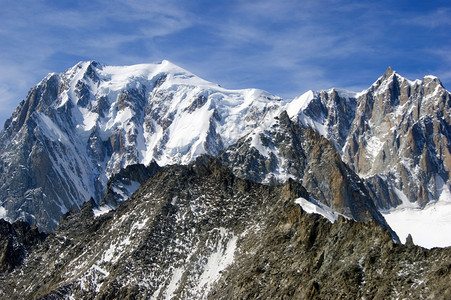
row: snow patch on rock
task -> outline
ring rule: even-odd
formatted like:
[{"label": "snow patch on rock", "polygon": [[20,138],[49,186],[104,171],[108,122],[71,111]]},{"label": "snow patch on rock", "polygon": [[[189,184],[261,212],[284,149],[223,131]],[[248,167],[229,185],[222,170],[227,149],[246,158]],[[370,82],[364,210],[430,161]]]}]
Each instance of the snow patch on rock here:
[{"label": "snow patch on rock", "polygon": [[220,236],[221,236],[215,249],[208,258],[208,262],[204,267],[203,271],[198,281],[198,284],[194,291],[203,295],[207,295],[213,283],[215,283],[220,277],[223,270],[228,266],[233,263],[234,259],[234,254],[237,247],[237,243],[238,237],[234,235],[231,236],[225,245],[224,244],[228,235],[227,231],[223,228],[220,228]]},{"label": "snow patch on rock", "polygon": [[324,204],[321,203],[310,197],[310,199],[308,200],[304,198],[300,197],[294,201],[301,206],[303,210],[310,214],[318,214],[329,220],[332,224],[333,223],[338,220],[338,218],[341,214],[338,213],[333,210]]}]

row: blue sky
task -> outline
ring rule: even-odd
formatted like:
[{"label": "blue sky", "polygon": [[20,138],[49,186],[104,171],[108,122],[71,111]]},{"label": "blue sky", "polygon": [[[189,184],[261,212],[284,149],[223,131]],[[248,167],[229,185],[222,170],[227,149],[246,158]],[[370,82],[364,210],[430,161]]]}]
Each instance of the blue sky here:
[{"label": "blue sky", "polygon": [[451,1],[356,1],[332,0],[298,1],[281,0],[273,1],[173,1],[169,0],[145,1],[135,0],[121,1],[107,0],[71,1],[18,1],[0,0],[0,124],[4,122],[31,88],[50,72],[62,72],[82,60],[93,60],[110,65],[122,65],[151,62],[167,59],[205,79],[229,88],[259,88],[288,99],[295,97],[310,89],[316,90],[337,87],[360,91],[368,87],[390,66],[409,79],[421,78],[432,73],[440,78],[447,89],[451,89]]}]

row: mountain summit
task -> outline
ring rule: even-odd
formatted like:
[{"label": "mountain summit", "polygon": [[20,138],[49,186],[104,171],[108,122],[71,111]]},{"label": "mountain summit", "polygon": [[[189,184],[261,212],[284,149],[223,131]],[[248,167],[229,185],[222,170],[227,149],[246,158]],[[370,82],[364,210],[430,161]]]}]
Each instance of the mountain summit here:
[{"label": "mountain summit", "polygon": [[[369,88],[353,95],[346,92],[334,91],[315,93],[311,92],[296,99],[292,103],[302,100],[302,108],[297,117],[300,122],[314,128],[324,136],[333,141],[342,158],[362,179],[379,209],[385,213],[390,225],[403,232],[403,238],[410,232],[419,231],[425,240],[431,240],[431,232],[444,232],[440,226],[436,226],[438,218],[443,224],[447,224],[445,215],[451,211],[450,183],[451,159],[451,121],[450,117],[451,107],[451,95],[443,86],[437,77],[429,75],[420,80],[411,81],[401,76],[389,67],[385,73]],[[423,245],[448,245],[438,233],[433,242]],[[433,210],[437,211],[433,217]],[[424,213],[423,208],[429,212]]]}]

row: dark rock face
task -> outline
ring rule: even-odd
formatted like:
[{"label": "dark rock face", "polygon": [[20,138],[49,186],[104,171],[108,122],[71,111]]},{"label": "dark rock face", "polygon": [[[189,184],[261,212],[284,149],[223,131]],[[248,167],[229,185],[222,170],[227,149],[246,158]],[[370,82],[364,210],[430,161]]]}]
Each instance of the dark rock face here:
[{"label": "dark rock face", "polygon": [[33,251],[40,246],[46,238],[46,234],[40,233],[36,227],[32,227],[27,223],[22,221],[18,221],[12,224],[0,218],[0,274],[6,274],[12,271],[22,263],[27,254]]},{"label": "dark rock face", "polygon": [[[451,294],[451,286],[445,277],[450,275],[449,261],[445,262],[451,256],[451,248],[429,250],[409,244],[405,245],[395,244],[387,233],[374,223],[364,224],[342,219],[332,224],[316,215],[308,215],[300,208],[287,201],[281,209],[278,220],[266,223],[264,234],[242,242],[240,250],[233,265],[228,268],[209,295],[210,299],[244,299],[266,297],[281,299],[389,299],[398,297],[412,299],[437,298],[448,298]],[[438,266],[434,261],[441,261]]]},{"label": "dark rock face", "polygon": [[0,293],[1,297],[57,299],[70,297],[107,299],[166,298],[200,299],[287,298],[321,299],[334,297],[351,298],[385,298],[398,297],[421,298],[425,296],[448,297],[451,292],[449,283],[451,248],[427,250],[413,245],[396,244],[388,232],[373,222],[365,224],[341,218],[333,224],[318,215],[306,214],[294,201],[297,197],[309,198],[308,192],[299,184],[291,180],[285,185],[267,186],[238,178],[216,160],[201,156],[194,165],[166,167],[154,175],[134,193],[130,200],[125,202],[115,210],[95,218],[92,209],[95,203],[89,201],[79,210],[65,214],[57,230],[47,238],[42,246],[29,253],[25,263],[17,267],[7,276],[0,276]]}]

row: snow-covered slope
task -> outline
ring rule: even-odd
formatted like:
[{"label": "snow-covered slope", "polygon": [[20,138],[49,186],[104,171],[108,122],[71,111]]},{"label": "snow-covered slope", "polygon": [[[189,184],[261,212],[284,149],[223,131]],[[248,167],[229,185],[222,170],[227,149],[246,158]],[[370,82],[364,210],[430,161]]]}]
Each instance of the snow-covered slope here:
[{"label": "snow-covered slope", "polygon": [[420,207],[417,203],[413,203],[406,201],[397,207],[386,210],[381,210],[387,222],[397,234],[403,243],[410,233],[413,238],[413,242],[418,245],[428,248],[439,247],[447,247],[451,246],[451,223],[450,219],[451,213],[451,195],[448,191],[441,196],[437,202],[429,203],[424,207]]},{"label": "snow-covered slope", "polygon": [[[118,130],[122,130],[125,135],[124,147],[134,146],[138,149],[134,156],[129,156],[126,160],[118,155],[113,155],[111,160],[107,163],[107,175],[118,170],[117,165],[122,167],[132,161],[146,164],[154,159],[159,165],[187,163],[200,154],[208,151],[214,153],[231,144],[257,124],[264,114],[278,98],[260,90],[251,89],[245,90],[227,90],[199,78],[167,61],[161,63],[123,67],[101,66],[95,63],[85,62],[78,65],[64,74],[62,79],[70,78],[70,87],[60,95],[62,99],[58,106],[63,106],[70,98],[76,107],[74,115],[79,135],[87,140],[94,133],[104,141]],[[107,100],[104,110],[99,110],[101,99]],[[80,104],[80,97],[88,100]]]}]

